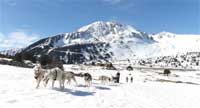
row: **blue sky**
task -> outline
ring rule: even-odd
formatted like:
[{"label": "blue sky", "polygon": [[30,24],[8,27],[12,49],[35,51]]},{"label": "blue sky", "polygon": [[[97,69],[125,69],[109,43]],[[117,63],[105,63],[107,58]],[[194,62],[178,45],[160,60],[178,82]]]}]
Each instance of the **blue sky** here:
[{"label": "blue sky", "polygon": [[54,35],[60,33],[71,32],[76,30],[82,26],[89,24],[95,21],[117,21],[124,24],[129,24],[142,31],[149,33],[157,33],[163,31],[165,31],[182,34],[200,34],[200,0],[0,0],[0,49],[4,49],[14,47],[22,47],[41,38]]}]

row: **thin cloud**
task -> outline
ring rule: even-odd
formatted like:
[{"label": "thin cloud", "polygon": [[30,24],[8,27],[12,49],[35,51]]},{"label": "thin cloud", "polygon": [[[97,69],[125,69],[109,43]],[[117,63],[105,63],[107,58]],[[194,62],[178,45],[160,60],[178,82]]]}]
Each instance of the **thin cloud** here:
[{"label": "thin cloud", "polygon": [[14,0],[6,0],[5,3],[10,6],[16,6],[17,4],[18,3]]},{"label": "thin cloud", "polygon": [[112,4],[117,4],[123,1],[126,1],[124,0],[102,0],[105,2]]},{"label": "thin cloud", "polygon": [[39,38],[40,40],[40,36],[36,34],[30,34],[20,31],[16,31],[18,32],[12,32],[7,35],[6,35],[2,33],[0,33],[0,49],[5,50],[5,49],[16,48],[21,48],[25,47],[38,40]]},{"label": "thin cloud", "polygon": [[100,0],[103,1],[105,3],[115,6],[116,8],[122,10],[129,9],[135,6],[135,5],[137,1],[135,0]]}]

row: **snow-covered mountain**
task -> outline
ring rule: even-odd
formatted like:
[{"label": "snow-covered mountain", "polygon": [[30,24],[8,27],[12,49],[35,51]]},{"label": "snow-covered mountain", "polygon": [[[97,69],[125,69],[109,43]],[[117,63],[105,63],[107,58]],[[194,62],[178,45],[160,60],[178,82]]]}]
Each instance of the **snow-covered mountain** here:
[{"label": "snow-covered mountain", "polygon": [[43,39],[38,41],[39,42],[34,43],[28,47],[22,52],[26,53],[24,52],[34,55],[35,57],[40,56],[46,54],[62,60],[67,63],[71,63],[78,62],[78,63],[95,61],[108,61],[114,58],[118,58],[119,56],[122,58],[132,57],[136,53],[135,49],[140,47],[144,45],[150,44],[156,42],[151,38],[150,38],[148,34],[139,31],[128,25],[124,25],[114,22],[106,22],[98,21],[83,27],[74,32],[61,34]]},{"label": "snow-covered mountain", "polygon": [[19,53],[24,49],[18,48],[14,48],[12,49],[0,51],[0,54],[11,56],[13,56],[17,53]]},{"label": "snow-covered mountain", "polygon": [[196,52],[200,52],[200,35],[191,35],[181,34],[177,34],[166,32],[160,32],[160,33],[153,35],[152,36],[157,43],[156,43],[152,46],[156,47],[153,49],[154,53],[154,56],[162,56],[171,55],[175,55],[179,53]]},{"label": "snow-covered mountain", "polygon": [[23,52],[33,55],[34,57],[38,57],[45,54],[53,57],[57,59],[60,59],[67,63],[80,63],[96,61],[102,62],[105,61],[110,61],[122,59],[142,58],[158,56],[171,55],[179,53],[194,51],[200,51],[200,36],[194,35],[182,35],[165,32],[158,33],[153,35],[142,32],[129,25],[121,24],[117,22],[108,22],[98,21],[91,24],[82,27],[74,32],[61,34],[43,39],[36,42],[24,49]]},{"label": "snow-covered mountain", "polygon": [[139,66],[143,66],[153,68],[162,68],[179,69],[190,70],[194,69],[192,70],[198,69],[196,70],[200,69],[199,64],[200,66],[200,52],[187,52],[189,53],[175,54],[177,55],[167,56],[153,57],[149,58],[141,59],[131,61],[132,63],[133,64]]}]

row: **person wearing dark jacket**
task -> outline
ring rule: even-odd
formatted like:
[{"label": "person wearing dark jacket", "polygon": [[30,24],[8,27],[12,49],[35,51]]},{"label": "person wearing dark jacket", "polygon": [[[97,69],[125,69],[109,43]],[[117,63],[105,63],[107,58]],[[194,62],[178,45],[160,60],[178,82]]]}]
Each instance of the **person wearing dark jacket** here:
[{"label": "person wearing dark jacket", "polygon": [[116,77],[116,83],[119,83],[120,79],[120,74],[121,73],[117,72]]},{"label": "person wearing dark jacket", "polygon": [[128,75],[126,78],[126,82],[128,83]]},{"label": "person wearing dark jacket", "polygon": [[132,75],[130,79],[131,83],[133,82],[133,78]]}]

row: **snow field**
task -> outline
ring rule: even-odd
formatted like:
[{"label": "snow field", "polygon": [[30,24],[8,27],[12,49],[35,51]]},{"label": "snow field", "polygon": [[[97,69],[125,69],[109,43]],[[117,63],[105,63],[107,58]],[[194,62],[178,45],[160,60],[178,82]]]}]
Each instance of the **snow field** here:
[{"label": "snow field", "polygon": [[[120,71],[121,75],[121,84],[109,84],[103,85],[98,81],[94,79],[92,86],[88,88],[83,86],[84,82],[81,78],[77,78],[78,86],[70,85],[65,85],[65,89],[61,91],[58,86],[58,82],[55,83],[55,87],[53,90],[51,87],[51,81],[45,89],[41,83],[40,89],[35,89],[36,84],[33,75],[33,69],[22,68],[4,65],[0,65],[0,108],[54,108],[56,107],[83,108],[198,108],[200,105],[199,101],[200,97],[199,90],[200,92],[200,85],[187,84],[183,83],[160,82],[156,82],[156,78],[163,79],[174,80],[189,81],[193,82],[198,83],[200,82],[199,77],[199,72],[177,72],[171,73],[179,75],[179,77],[172,76],[168,77],[160,75],[152,71],[140,70],[136,70],[130,74],[132,74],[134,78],[133,83],[125,83],[125,77],[131,73],[125,70]],[[87,72],[91,73],[94,78],[98,78],[99,75],[115,75],[116,71],[109,70],[105,70],[98,67],[89,67],[83,66],[84,70],[77,70],[74,72]],[[66,65],[64,70],[71,70],[72,65]],[[145,79],[147,79],[145,83]]]}]

